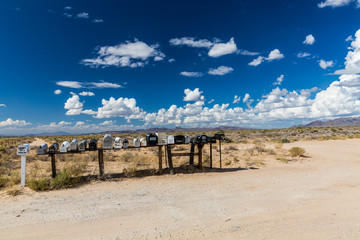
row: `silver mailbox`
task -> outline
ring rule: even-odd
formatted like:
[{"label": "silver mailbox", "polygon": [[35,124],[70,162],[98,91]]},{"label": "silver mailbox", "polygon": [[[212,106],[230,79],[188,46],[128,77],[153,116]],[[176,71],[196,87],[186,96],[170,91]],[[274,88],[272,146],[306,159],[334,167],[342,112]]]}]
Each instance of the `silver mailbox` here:
[{"label": "silver mailbox", "polygon": [[167,134],[165,133],[156,133],[156,134],[158,137],[158,144],[156,145],[166,145],[167,143]]},{"label": "silver mailbox", "polygon": [[175,144],[175,139],[173,135],[168,135],[167,138],[167,144]]},{"label": "silver mailbox", "polygon": [[122,147],[122,139],[120,137],[116,137],[114,142],[115,148],[116,149],[121,149]]},{"label": "silver mailbox", "polygon": [[79,140],[75,139],[70,143],[70,151],[78,151],[78,141]]},{"label": "silver mailbox", "polygon": [[42,144],[42,145],[37,148],[37,153],[38,155],[42,155],[46,153],[48,149],[48,145],[45,143]]},{"label": "silver mailbox", "polygon": [[138,138],[134,138],[133,141],[133,146],[136,147],[140,147],[140,140]]},{"label": "silver mailbox", "polygon": [[113,136],[109,134],[106,134],[103,139],[103,149],[113,149]]},{"label": "silver mailbox", "polygon": [[81,151],[85,151],[87,147],[87,141],[86,140],[82,140],[78,146],[78,150]]},{"label": "silver mailbox", "polygon": [[123,139],[123,148],[128,148],[129,146],[129,141],[127,139]]},{"label": "silver mailbox", "polygon": [[190,142],[190,137],[186,136],[185,137],[185,143],[189,144]]},{"label": "silver mailbox", "polygon": [[141,138],[140,141],[141,146],[147,146],[147,143],[146,138]]},{"label": "silver mailbox", "polygon": [[64,153],[67,152],[68,152],[69,146],[70,145],[68,141],[64,141],[61,145],[60,148],[60,152]]}]

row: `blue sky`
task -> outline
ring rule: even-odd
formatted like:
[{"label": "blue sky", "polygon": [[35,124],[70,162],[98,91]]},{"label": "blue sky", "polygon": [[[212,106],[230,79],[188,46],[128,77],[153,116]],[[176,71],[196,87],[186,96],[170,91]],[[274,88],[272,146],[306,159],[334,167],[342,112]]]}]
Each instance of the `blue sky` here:
[{"label": "blue sky", "polygon": [[280,1],[172,1],[8,1],[1,0],[0,5],[0,134],[21,134],[63,131],[77,133],[156,127],[194,127],[222,125],[265,128],[286,127],[319,119],[360,115],[360,62],[360,31],[360,9],[356,0]]}]

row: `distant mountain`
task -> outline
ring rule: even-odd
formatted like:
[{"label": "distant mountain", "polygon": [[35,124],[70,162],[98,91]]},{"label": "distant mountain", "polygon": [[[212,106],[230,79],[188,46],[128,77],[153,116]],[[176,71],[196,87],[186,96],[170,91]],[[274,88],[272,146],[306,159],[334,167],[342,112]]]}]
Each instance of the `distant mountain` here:
[{"label": "distant mountain", "polygon": [[298,128],[317,127],[336,127],[355,126],[360,126],[360,117],[348,117],[346,118],[340,118],[324,121],[314,121],[308,124],[304,125],[297,125],[290,128]]}]

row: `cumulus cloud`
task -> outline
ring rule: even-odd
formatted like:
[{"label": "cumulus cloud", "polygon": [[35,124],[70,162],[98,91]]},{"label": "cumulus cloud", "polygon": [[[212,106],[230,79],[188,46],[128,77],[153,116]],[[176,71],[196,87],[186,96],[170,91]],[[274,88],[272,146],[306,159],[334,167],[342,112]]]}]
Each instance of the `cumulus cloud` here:
[{"label": "cumulus cloud", "polygon": [[345,69],[338,70],[334,73],[337,74],[356,74],[360,73],[360,28],[355,34],[355,38],[351,43],[350,51],[348,51],[347,55],[345,58]]},{"label": "cumulus cloud", "polygon": [[324,2],[320,2],[318,5],[319,8],[330,7],[334,8],[339,7],[345,6],[351,4],[349,3],[356,1],[354,0],[325,0]]},{"label": "cumulus cloud", "polygon": [[183,45],[191,47],[200,48],[209,48],[213,46],[213,43],[206,39],[203,39],[195,40],[195,38],[191,37],[184,37],[182,38],[178,38],[170,39],[170,44],[175,46],[179,46]]},{"label": "cumulus cloud", "polygon": [[68,18],[72,18],[72,14],[67,13],[63,13],[64,16]]},{"label": "cumulus cloud", "polygon": [[133,42],[128,42],[113,46],[104,46],[99,48],[96,58],[84,59],[80,62],[86,66],[97,67],[101,66],[104,67],[110,66],[123,67],[128,67],[132,68],[141,67],[145,66],[151,58],[155,61],[162,60],[166,55],[159,50],[159,45],[155,44],[153,45],[149,45],[140,41],[136,40]]},{"label": "cumulus cloud", "polygon": [[114,83],[104,82],[106,81],[94,82],[87,82],[69,81],[58,81],[60,82],[56,82],[56,85],[65,87],[78,89],[83,88],[90,88],[88,89],[95,88],[122,88],[122,86],[118,84]]},{"label": "cumulus cloud", "polygon": [[355,40],[354,39],[352,35],[348,36],[345,40],[347,42]]},{"label": "cumulus cloud", "polygon": [[249,63],[248,64],[248,65],[253,66],[258,66],[259,65],[263,62],[265,58],[261,56],[258,57]]},{"label": "cumulus cloud", "polygon": [[209,101],[208,100],[208,104],[210,104],[216,100],[212,99]]},{"label": "cumulus cloud", "polygon": [[315,39],[313,35],[312,34],[308,34],[310,35],[307,35],[303,43],[303,44],[308,45],[313,45],[315,41]]},{"label": "cumulus cloud", "polygon": [[14,120],[10,118],[8,118],[8,119],[4,121],[0,121],[0,127],[22,127],[30,125],[32,123],[27,122],[24,120]]},{"label": "cumulus cloud", "polygon": [[298,58],[303,58],[311,56],[311,54],[306,52],[299,52],[297,55]]},{"label": "cumulus cloud", "polygon": [[240,102],[241,98],[240,96],[236,95],[235,94],[233,102],[234,104]]},{"label": "cumulus cloud", "polygon": [[273,84],[274,85],[281,85],[284,79],[284,75],[282,73],[282,76],[281,74]]},{"label": "cumulus cloud", "polygon": [[199,88],[195,88],[193,91],[189,89],[186,89],[184,90],[185,96],[183,99],[183,101],[204,101],[204,96],[200,95],[204,92],[200,91],[199,92]]},{"label": "cumulus cloud", "polygon": [[67,100],[65,104],[64,109],[67,109],[66,115],[79,115],[81,113],[83,106],[83,102],[80,102],[80,99],[78,95],[75,94]]},{"label": "cumulus cloud", "polygon": [[4,104],[0,104],[0,107],[6,107],[6,105]]},{"label": "cumulus cloud", "polygon": [[83,13],[79,13],[75,16],[78,18],[88,19],[89,18],[89,14],[85,12],[81,12]]},{"label": "cumulus cloud", "polygon": [[237,51],[237,47],[233,37],[226,43],[217,43],[212,46],[208,53],[209,56],[212,57],[218,57],[236,52]]},{"label": "cumulus cloud", "polygon": [[253,52],[246,50],[241,49],[237,51],[237,55],[238,54],[246,56],[255,56],[261,54],[258,52]]},{"label": "cumulus cloud", "polygon": [[81,96],[94,96],[96,95],[92,92],[85,92],[85,91],[78,94]]},{"label": "cumulus cloud", "polygon": [[180,75],[188,77],[200,77],[204,75],[200,72],[188,72],[184,71],[180,73]]},{"label": "cumulus cloud", "polygon": [[54,93],[56,95],[58,95],[62,93],[62,91],[58,89],[59,90],[55,90]]},{"label": "cumulus cloud", "polygon": [[68,6],[64,7],[64,10],[71,10],[73,8],[71,6]]},{"label": "cumulus cloud", "polygon": [[269,61],[276,60],[284,58],[284,55],[279,51],[281,50],[276,49],[272,50],[269,54],[269,56],[265,59]]},{"label": "cumulus cloud", "polygon": [[105,21],[102,19],[96,18],[91,21],[94,23],[101,23]]},{"label": "cumulus cloud", "polygon": [[123,98],[121,97],[117,99],[110,97],[110,100],[102,99],[102,107],[98,108],[97,115],[94,117],[99,118],[106,118],[119,117],[123,117],[127,119],[137,119],[141,118],[145,115],[144,114],[143,110],[139,108],[136,104],[136,100],[133,98]]},{"label": "cumulus cloud", "polygon": [[333,67],[334,63],[331,59],[331,61],[326,61],[322,59],[319,61],[319,66],[323,69],[325,70],[326,69],[329,67]]},{"label": "cumulus cloud", "polygon": [[101,125],[105,126],[106,125],[111,125],[115,124],[116,121],[110,120],[109,121],[105,121],[100,124]]},{"label": "cumulus cloud", "polygon": [[226,66],[221,66],[215,69],[209,69],[208,74],[213,75],[224,75],[232,72],[234,69],[230,67]]}]

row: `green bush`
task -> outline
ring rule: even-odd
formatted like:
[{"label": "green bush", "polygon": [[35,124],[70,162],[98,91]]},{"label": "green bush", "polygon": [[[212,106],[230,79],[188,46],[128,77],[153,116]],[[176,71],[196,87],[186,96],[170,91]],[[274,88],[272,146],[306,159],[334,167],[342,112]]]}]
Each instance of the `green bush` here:
[{"label": "green bush", "polygon": [[298,147],[294,147],[290,149],[289,152],[292,157],[299,157],[304,155],[306,151],[305,150],[304,148]]},{"label": "green bush", "polygon": [[55,189],[68,188],[72,187],[73,186],[73,182],[71,180],[70,176],[65,168],[63,171],[56,175],[56,177],[51,180],[51,188]]},{"label": "green bush", "polygon": [[27,184],[29,187],[30,188],[36,191],[45,191],[50,190],[50,182],[46,179],[30,179]]},{"label": "green bush", "polygon": [[290,140],[286,139],[282,139],[281,142],[284,143],[290,143]]},{"label": "green bush", "polygon": [[9,183],[10,179],[8,177],[0,176],[0,187],[4,187],[5,186]]}]

